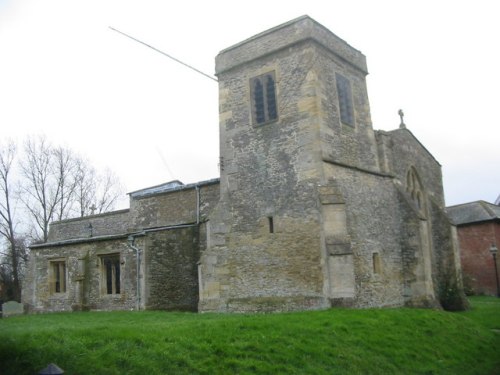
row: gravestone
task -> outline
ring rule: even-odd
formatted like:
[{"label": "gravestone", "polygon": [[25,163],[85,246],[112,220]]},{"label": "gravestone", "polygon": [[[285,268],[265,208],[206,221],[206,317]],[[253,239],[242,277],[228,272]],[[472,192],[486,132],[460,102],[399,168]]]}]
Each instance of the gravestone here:
[{"label": "gravestone", "polygon": [[7,317],[16,315],[20,315],[24,313],[24,305],[15,301],[11,301],[4,303],[2,306],[2,315],[3,317]]},{"label": "gravestone", "polygon": [[38,375],[57,375],[64,374],[64,370],[63,370],[56,365],[52,363],[51,363],[44,369],[39,372]]}]

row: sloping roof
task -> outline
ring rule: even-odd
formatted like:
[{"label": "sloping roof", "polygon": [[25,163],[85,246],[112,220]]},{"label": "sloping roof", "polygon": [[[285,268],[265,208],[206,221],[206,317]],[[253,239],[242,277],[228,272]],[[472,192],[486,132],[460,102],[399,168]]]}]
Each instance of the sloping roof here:
[{"label": "sloping roof", "polygon": [[146,188],[135,191],[128,193],[128,194],[134,198],[142,196],[150,195],[163,192],[172,190],[180,187],[185,186],[181,181],[177,180],[174,180],[169,182],[151,187]]},{"label": "sloping roof", "polygon": [[484,201],[478,201],[447,207],[446,210],[447,214],[455,225],[460,225],[493,220],[500,220],[500,206]]},{"label": "sloping roof", "polygon": [[[407,127],[403,128],[400,128],[387,131],[384,133],[391,134],[409,134],[422,148],[440,167],[441,165],[439,162],[433,155],[420,141]],[[379,130],[378,132],[385,132]]]},{"label": "sloping roof", "polygon": [[185,184],[177,180],[172,181],[159,185],[143,189],[128,193],[131,197],[135,199],[158,194],[166,193],[183,190],[191,189],[208,185],[215,184],[220,182],[219,178],[212,179],[195,183]]}]

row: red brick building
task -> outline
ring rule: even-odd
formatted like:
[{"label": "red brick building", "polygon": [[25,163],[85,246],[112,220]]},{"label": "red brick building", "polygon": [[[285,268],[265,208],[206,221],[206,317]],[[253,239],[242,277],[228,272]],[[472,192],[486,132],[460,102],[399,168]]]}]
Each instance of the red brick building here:
[{"label": "red brick building", "polygon": [[[453,222],[457,227],[461,260],[465,286],[476,294],[497,295],[497,290],[494,261],[490,249],[493,243],[498,249],[500,246],[500,206],[483,201],[479,201],[448,207],[447,212]],[[497,254],[497,268],[500,272],[500,254]]]}]

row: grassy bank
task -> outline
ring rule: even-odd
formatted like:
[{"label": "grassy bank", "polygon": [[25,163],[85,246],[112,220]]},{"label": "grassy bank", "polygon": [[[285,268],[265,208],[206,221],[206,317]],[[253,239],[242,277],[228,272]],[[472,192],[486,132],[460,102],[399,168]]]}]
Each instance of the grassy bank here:
[{"label": "grassy bank", "polygon": [[156,312],[100,312],[38,315],[16,317],[0,320],[0,374],[33,374],[53,362],[70,374],[278,374],[497,374],[500,368],[500,334],[493,332],[492,328],[500,329],[500,300],[493,298],[476,298],[472,300],[473,309],[465,313],[448,313],[439,311],[410,309],[384,309],[362,310],[333,309],[326,311],[263,315],[229,315]]}]

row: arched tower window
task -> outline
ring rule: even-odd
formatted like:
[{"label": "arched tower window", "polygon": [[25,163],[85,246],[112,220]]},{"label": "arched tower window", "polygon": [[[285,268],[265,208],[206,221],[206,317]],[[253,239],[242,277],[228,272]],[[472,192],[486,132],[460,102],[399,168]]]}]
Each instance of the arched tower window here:
[{"label": "arched tower window", "polygon": [[425,216],[426,214],[425,199],[425,195],[423,186],[417,172],[413,166],[407,171],[406,182],[407,180],[406,189],[407,193],[408,193],[415,205],[415,206],[420,213]]},{"label": "arched tower window", "polygon": [[336,83],[339,105],[340,118],[342,123],[347,125],[354,126],[354,115],[351,84],[347,78],[337,72],[335,75],[336,79]]},{"label": "arched tower window", "polygon": [[255,77],[250,80],[251,95],[253,124],[256,125],[260,125],[277,120],[278,116],[277,105],[276,92],[275,75],[273,71],[265,74]]}]

